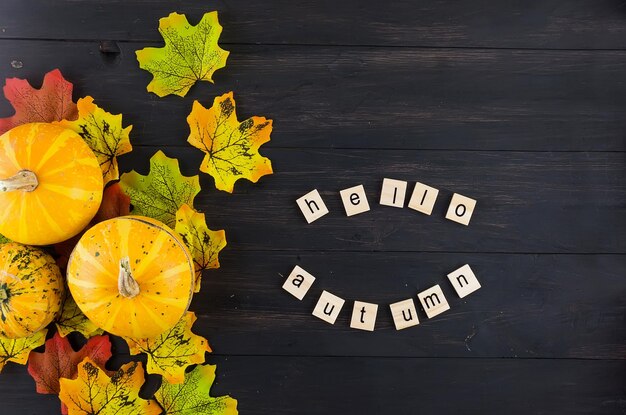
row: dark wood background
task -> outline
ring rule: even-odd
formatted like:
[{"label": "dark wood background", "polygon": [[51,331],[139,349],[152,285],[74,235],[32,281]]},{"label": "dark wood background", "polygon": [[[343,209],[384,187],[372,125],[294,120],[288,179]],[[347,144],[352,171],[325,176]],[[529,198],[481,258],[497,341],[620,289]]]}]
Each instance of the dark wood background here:
[{"label": "dark wood background", "polygon": [[[158,148],[180,159],[185,174],[195,174],[203,154],[187,144],[187,117],[194,98],[209,106],[215,96],[233,89],[241,119],[258,114],[274,119],[274,133],[261,152],[272,159],[276,173],[255,184],[239,182],[232,196],[214,189],[210,176],[201,175],[203,191],[196,200],[213,229],[226,229],[229,245],[222,255],[222,268],[207,274],[191,308],[200,316],[195,331],[209,338],[214,351],[208,361],[218,364],[218,380],[213,393],[236,396],[241,414],[625,414],[626,408],[626,4],[624,0],[531,1],[373,1],[367,0],[173,2],[162,0],[0,1],[0,78],[21,77],[38,86],[45,72],[58,67],[75,86],[75,98],[92,94],[98,104],[134,125],[131,137],[136,151],[120,159],[123,170],[147,171],[149,158]],[[226,68],[215,73],[215,84],[199,83],[183,99],[173,96],[161,99],[144,90],[152,75],[139,69],[134,50],[162,44],[157,31],[158,19],[175,10],[187,14],[194,25],[206,11],[217,10],[224,29],[221,45],[231,52]],[[10,364],[0,376],[1,414],[49,414],[58,411],[57,397],[38,395],[24,367]],[[425,182],[442,190],[432,216],[380,206],[377,202],[383,177]],[[396,333],[387,304],[410,297],[436,283],[441,284],[452,310],[429,321],[420,310],[421,325]],[[443,219],[452,191],[478,199],[477,209],[468,229]],[[301,303],[280,289],[284,278],[297,263],[318,277],[308,296]],[[472,266],[484,288],[461,301],[444,276],[466,262]],[[373,211],[351,218],[345,218],[337,190],[364,183]],[[310,315],[322,288],[349,300],[334,327]],[[381,304],[375,333],[348,328],[352,299]],[[294,200],[316,186],[332,213],[307,226]],[[120,53],[101,53],[100,41],[115,41]],[[7,100],[0,100],[0,117],[13,114]]]}]

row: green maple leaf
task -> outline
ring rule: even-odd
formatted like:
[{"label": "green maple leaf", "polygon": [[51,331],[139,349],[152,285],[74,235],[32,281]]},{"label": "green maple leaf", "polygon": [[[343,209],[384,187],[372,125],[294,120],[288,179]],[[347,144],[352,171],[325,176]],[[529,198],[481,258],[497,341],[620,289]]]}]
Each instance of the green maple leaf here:
[{"label": "green maple leaf", "polygon": [[171,94],[185,96],[190,88],[196,81],[203,80],[213,82],[212,76],[216,69],[224,68],[229,52],[218,47],[218,41],[222,28],[218,21],[217,11],[204,14],[197,26],[190,25],[185,15],[174,13],[159,20],[159,31],[165,42],[165,46],[161,48],[145,48],[136,52],[140,67],[152,73],[154,79],[147,85],[147,90],[156,94],[161,97]]},{"label": "green maple leaf", "polygon": [[62,338],[73,332],[80,332],[84,337],[89,338],[103,333],[103,331],[87,318],[78,307],[72,296],[68,294],[63,304],[61,313],[55,321],[58,333]]},{"label": "green maple leaf", "polygon": [[203,363],[205,359],[205,352],[211,352],[208,342],[204,337],[195,334],[190,330],[196,319],[194,312],[187,312],[173,328],[154,338],[148,339],[138,339],[126,338],[131,354],[145,353],[147,358],[146,372],[162,375],[167,382],[179,384],[185,381],[185,369],[192,364]]},{"label": "green maple leaf", "polygon": [[158,401],[164,410],[164,415],[194,415],[198,414],[213,415],[237,415],[237,401],[229,396],[212,397],[209,395],[211,387],[215,379],[215,372],[216,366],[212,365],[198,366],[192,371],[185,375],[185,382],[181,384],[169,384],[165,379],[155,395],[156,400]]},{"label": "green maple leaf", "polygon": [[181,174],[177,159],[167,157],[162,151],[158,151],[150,160],[150,172],[147,176],[141,175],[134,170],[129,173],[122,174],[120,181],[121,189],[130,197],[133,208],[132,214],[147,216],[160,221],[174,229],[176,222],[176,213],[183,203],[193,207],[193,200],[200,190],[198,175],[187,177]]}]

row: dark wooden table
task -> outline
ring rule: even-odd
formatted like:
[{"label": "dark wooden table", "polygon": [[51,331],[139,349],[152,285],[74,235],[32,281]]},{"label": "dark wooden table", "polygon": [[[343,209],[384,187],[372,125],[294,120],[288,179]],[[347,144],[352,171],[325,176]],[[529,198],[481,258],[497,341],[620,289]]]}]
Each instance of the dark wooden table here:
[{"label": "dark wooden table", "polygon": [[[208,272],[191,308],[200,316],[195,331],[209,338],[214,351],[208,361],[219,364],[215,393],[236,396],[241,414],[626,414],[626,2],[618,0],[457,2],[451,1],[217,1],[213,2],[149,0],[104,1],[1,0],[0,5],[0,78],[21,77],[39,85],[45,72],[58,67],[75,85],[75,98],[92,94],[98,104],[134,125],[131,137],[136,151],[120,159],[123,171],[147,172],[149,158],[158,148],[180,159],[185,175],[195,174],[203,154],[187,144],[187,117],[194,98],[209,106],[215,96],[233,89],[241,118],[260,114],[275,120],[274,134],[262,152],[272,159],[276,173],[255,184],[239,182],[233,195],[214,190],[211,177],[202,174],[203,192],[196,198],[212,229],[226,229],[229,243],[218,271]],[[204,12],[218,10],[224,29],[221,45],[231,52],[226,68],[215,73],[215,84],[198,83],[185,98],[159,98],[144,89],[152,76],[138,68],[134,50],[160,44],[157,20],[175,10],[187,14],[195,24]],[[58,411],[57,397],[37,395],[25,368],[11,363],[0,376],[0,414],[49,414]],[[383,177],[424,182],[442,190],[432,217],[377,204]],[[420,326],[396,332],[387,304],[413,296],[439,282],[451,303],[451,310],[429,321],[420,309]],[[484,288],[463,300],[456,297],[445,275],[465,263],[471,264]],[[309,295],[301,303],[281,289],[283,279],[297,263],[318,277]],[[452,192],[474,196],[479,204],[468,228],[443,219]],[[349,300],[334,327],[310,315],[323,288]],[[337,190],[364,183],[373,210],[346,219]],[[375,333],[348,328],[353,299],[381,304]],[[318,187],[332,213],[307,226],[294,199]],[[100,41],[115,41],[121,53],[106,54],[99,51]],[[0,117],[13,113],[7,101],[0,100]]]}]

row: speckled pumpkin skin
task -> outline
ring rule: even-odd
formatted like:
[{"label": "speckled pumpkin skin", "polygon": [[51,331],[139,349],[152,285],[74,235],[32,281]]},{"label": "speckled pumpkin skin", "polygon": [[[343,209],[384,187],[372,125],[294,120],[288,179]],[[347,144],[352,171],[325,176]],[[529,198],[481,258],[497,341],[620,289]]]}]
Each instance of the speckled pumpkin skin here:
[{"label": "speckled pumpkin skin", "polygon": [[30,245],[47,245],[67,240],[82,231],[96,214],[102,200],[103,184],[102,170],[94,153],[77,133],[59,126],[45,123],[30,123],[15,127],[0,136],[0,179],[7,179],[22,170],[30,170],[36,174],[40,185],[33,191],[18,191],[0,192],[0,233],[11,240]]},{"label": "speckled pumpkin skin", "polygon": [[[162,223],[150,218],[138,216],[124,216],[102,222],[92,227],[83,235],[70,256],[67,273],[68,286],[78,306],[91,321],[104,330],[115,335],[132,338],[152,338],[173,327],[188,309],[194,289],[194,266],[192,256],[178,234]],[[136,297],[128,298],[121,295],[118,288],[119,262],[124,257],[129,257],[132,277],[139,283],[140,292]]]},{"label": "speckled pumpkin skin", "polygon": [[27,337],[42,329],[52,322],[60,311],[65,292],[64,281],[60,271],[54,260],[51,256],[40,249],[15,243],[7,243],[0,246],[0,291],[6,294],[6,298],[0,299],[0,336],[8,338],[18,338]]}]

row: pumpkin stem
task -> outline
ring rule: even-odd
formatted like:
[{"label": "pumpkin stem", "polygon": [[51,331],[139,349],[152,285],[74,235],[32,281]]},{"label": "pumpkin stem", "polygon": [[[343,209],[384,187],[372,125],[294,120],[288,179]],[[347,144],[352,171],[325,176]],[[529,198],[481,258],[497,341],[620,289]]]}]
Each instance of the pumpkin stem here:
[{"label": "pumpkin stem", "polygon": [[13,176],[2,180],[0,180],[0,191],[5,192],[20,190],[30,192],[34,191],[37,187],[39,183],[37,177],[35,173],[29,170],[22,170]]},{"label": "pumpkin stem", "polygon": [[118,288],[120,295],[126,298],[132,298],[138,295],[140,291],[139,285],[135,279],[131,275],[130,261],[129,257],[125,257],[120,259],[120,266],[118,280]]}]

